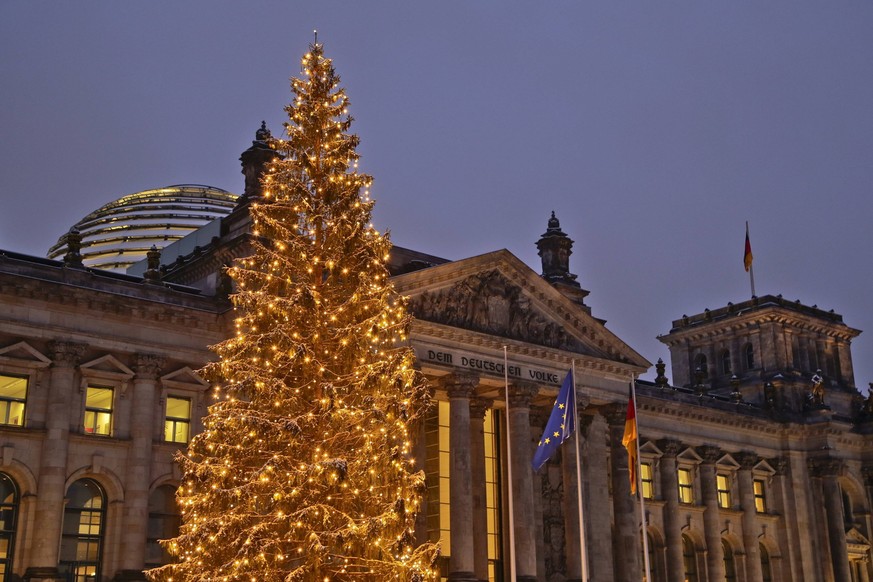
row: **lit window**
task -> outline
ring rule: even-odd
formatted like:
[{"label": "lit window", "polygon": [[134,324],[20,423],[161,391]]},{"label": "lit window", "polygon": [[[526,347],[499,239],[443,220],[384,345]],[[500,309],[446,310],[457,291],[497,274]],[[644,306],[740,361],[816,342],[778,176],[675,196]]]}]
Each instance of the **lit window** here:
[{"label": "lit window", "polygon": [[641,488],[644,499],[650,500],[654,499],[654,484],[653,467],[651,463],[643,462],[640,466]]},{"label": "lit window", "polygon": [[191,400],[189,399],[171,396],[167,398],[166,408],[165,431],[165,441],[170,442],[183,443],[187,443],[190,437],[191,413]]},{"label": "lit window", "polygon": [[105,497],[103,492],[97,483],[88,479],[84,479],[75,482],[68,491],[63,523],[59,568],[66,580],[73,582],[89,582],[100,579],[102,551]]},{"label": "lit window", "polygon": [[88,386],[86,396],[84,426],[85,433],[99,435],[111,435],[111,430],[113,403],[113,389]]},{"label": "lit window", "polygon": [[720,507],[730,509],[732,505],[731,502],[730,477],[725,474],[717,474],[717,485],[718,503]]},{"label": "lit window", "polygon": [[484,423],[486,491],[487,532],[488,540],[488,563],[489,579],[493,580],[500,579],[502,572],[501,503],[500,499],[499,462],[500,440],[498,432],[498,426],[497,411],[486,409]]},{"label": "lit window", "polygon": [[685,468],[678,468],[679,501],[682,503],[691,504],[694,502],[693,489],[693,477],[691,469]]},{"label": "lit window", "polygon": [[765,482],[759,479],[753,480],[753,487],[756,511],[758,513],[766,513],[767,509],[765,495]]},{"label": "lit window", "polygon": [[27,378],[4,375],[0,375],[0,424],[19,426],[24,426],[24,416],[27,391]]}]

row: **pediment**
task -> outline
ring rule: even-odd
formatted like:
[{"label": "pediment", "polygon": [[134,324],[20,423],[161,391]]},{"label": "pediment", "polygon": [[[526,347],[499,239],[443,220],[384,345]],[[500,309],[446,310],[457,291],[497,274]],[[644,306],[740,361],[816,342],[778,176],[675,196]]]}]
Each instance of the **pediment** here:
[{"label": "pediment", "polygon": [[570,300],[508,251],[502,250],[476,257],[439,265],[393,278],[395,288],[408,298],[409,310],[416,319],[452,327],[618,362],[645,369],[652,365],[611,332],[584,307]]},{"label": "pediment", "polygon": [[208,388],[209,384],[194,371],[190,367],[186,366],[160,377],[160,382],[165,386],[172,388],[180,388],[190,390],[202,391]]},{"label": "pediment", "polygon": [[717,461],[717,465],[722,468],[725,468],[731,470],[736,470],[740,468],[740,464],[729,454],[725,454]]},{"label": "pediment", "polygon": [[109,353],[96,359],[90,361],[79,366],[80,371],[83,376],[97,376],[128,380],[134,377],[134,372]]},{"label": "pediment", "polygon": [[640,446],[640,455],[646,455],[656,457],[661,457],[663,453],[660,448],[658,448],[654,442],[650,440],[648,440]]},{"label": "pediment", "polygon": [[851,527],[846,533],[846,541],[849,546],[861,546],[865,548],[869,549],[870,545],[870,541],[855,527]]},{"label": "pediment", "polygon": [[769,476],[772,476],[776,474],[776,470],[765,460],[762,460],[756,464],[753,469],[755,472],[765,474]]},{"label": "pediment", "polygon": [[703,459],[697,453],[693,448],[689,447],[677,455],[677,459],[695,463],[700,463]]},{"label": "pediment", "polygon": [[51,364],[51,360],[26,342],[22,341],[0,349],[0,362],[8,363],[14,365],[27,368],[43,368],[47,367]]}]

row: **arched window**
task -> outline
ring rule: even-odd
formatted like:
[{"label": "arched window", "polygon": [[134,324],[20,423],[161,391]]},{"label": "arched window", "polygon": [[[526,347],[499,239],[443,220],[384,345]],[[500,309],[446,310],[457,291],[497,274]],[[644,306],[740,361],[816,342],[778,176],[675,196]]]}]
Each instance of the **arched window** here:
[{"label": "arched window", "polygon": [[92,582],[100,579],[106,500],[102,489],[94,480],[82,479],[71,484],[67,494],[67,502],[64,515],[59,569],[72,582]]},{"label": "arched window", "polygon": [[726,375],[731,374],[732,369],[731,362],[731,355],[729,350],[726,349],[720,352],[720,370],[721,374]]},{"label": "arched window", "polygon": [[692,374],[696,381],[698,374],[704,379],[708,378],[709,374],[707,358],[704,354],[697,354],[694,359],[694,369],[692,370]]},{"label": "arched window", "polygon": [[743,349],[744,362],[746,370],[751,370],[755,368],[755,364],[754,349],[751,343],[746,343]]},{"label": "arched window", "polygon": [[759,549],[763,582],[772,582],[772,573],[769,553],[763,543],[759,543]]},{"label": "arched window", "polygon": [[722,539],[723,552],[724,556],[725,578],[725,582],[736,582],[736,571],[733,550],[727,540]]},{"label": "arched window", "polygon": [[6,582],[11,575],[17,519],[19,498],[18,490],[14,482],[5,473],[0,473],[0,581]]},{"label": "arched window", "polygon": [[685,574],[685,582],[698,582],[697,564],[695,547],[691,539],[686,535],[682,535],[683,558]]},{"label": "arched window", "polygon": [[172,538],[178,535],[181,522],[178,507],[175,500],[175,487],[165,485],[157,488],[149,497],[149,513],[146,555],[146,568],[154,568],[169,563],[171,558],[158,541]]}]

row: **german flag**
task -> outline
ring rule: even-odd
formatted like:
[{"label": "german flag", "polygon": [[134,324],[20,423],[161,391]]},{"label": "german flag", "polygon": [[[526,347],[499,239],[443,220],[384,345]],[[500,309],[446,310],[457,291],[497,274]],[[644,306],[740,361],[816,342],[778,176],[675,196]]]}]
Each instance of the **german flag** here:
[{"label": "german flag", "polygon": [[745,271],[749,272],[752,265],[753,257],[750,241],[748,223],[746,223],[746,228],[745,245],[743,262],[744,262]]},{"label": "german flag", "polygon": [[638,453],[637,449],[638,433],[633,393],[633,387],[631,386],[628,403],[624,434],[622,440],[622,445],[627,449],[628,455],[628,468],[631,494],[635,495],[637,491]]}]

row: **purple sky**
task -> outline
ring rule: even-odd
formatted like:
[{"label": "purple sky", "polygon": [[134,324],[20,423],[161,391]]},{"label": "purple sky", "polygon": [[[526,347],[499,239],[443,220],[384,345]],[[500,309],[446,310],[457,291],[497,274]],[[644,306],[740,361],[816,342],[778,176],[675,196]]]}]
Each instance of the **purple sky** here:
[{"label": "purple sky", "polygon": [[290,95],[288,84],[316,28],[350,95],[364,171],[375,175],[376,227],[390,229],[397,244],[455,260],[505,247],[540,272],[535,243],[553,209],[576,244],[571,261],[596,316],[608,319],[608,327],[651,361],[668,354],[654,336],[669,331],[672,319],[749,298],[749,281],[741,265],[745,220],[750,220],[758,295],[776,293],[843,314],[847,324],[867,331],[852,344],[857,386],[873,382],[873,5],[869,2],[615,2],[611,1],[495,2],[331,2],[251,1],[49,2],[38,0],[3,0],[0,9],[0,248],[41,256],[77,220],[106,202],[139,190],[193,181],[241,192],[238,158],[263,118],[278,133]]}]

